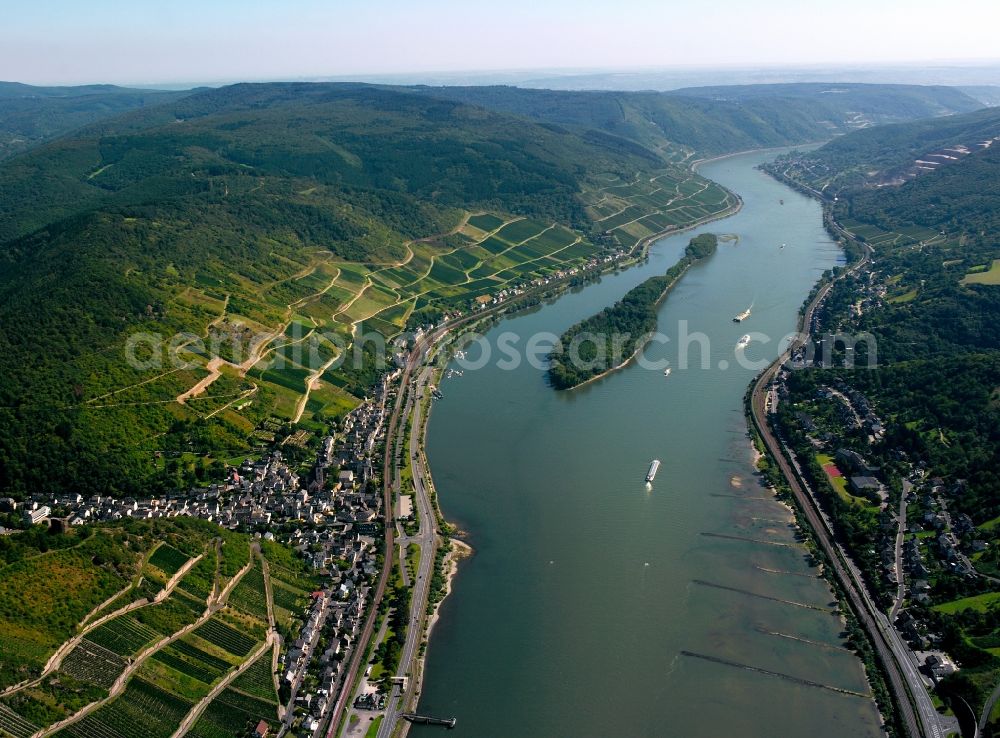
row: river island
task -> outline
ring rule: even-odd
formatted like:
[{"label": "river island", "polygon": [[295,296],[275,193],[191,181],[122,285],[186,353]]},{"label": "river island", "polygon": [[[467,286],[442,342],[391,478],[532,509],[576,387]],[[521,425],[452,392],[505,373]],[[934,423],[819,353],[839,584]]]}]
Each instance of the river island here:
[{"label": "river island", "polygon": [[593,316],[577,323],[562,334],[558,343],[549,356],[550,365],[548,376],[554,387],[561,390],[573,388],[599,378],[628,364],[646,344],[657,325],[657,307],[689,267],[715,253],[719,239],[714,233],[703,233],[691,239],[682,257],[662,275],[652,276],[629,291],[616,303]]}]

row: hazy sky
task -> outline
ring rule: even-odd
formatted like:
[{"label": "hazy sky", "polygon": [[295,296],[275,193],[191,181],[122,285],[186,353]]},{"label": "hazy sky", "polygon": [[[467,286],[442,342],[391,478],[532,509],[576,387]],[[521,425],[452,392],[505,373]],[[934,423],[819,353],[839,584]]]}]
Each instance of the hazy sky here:
[{"label": "hazy sky", "polygon": [[96,82],[136,83],[203,82],[423,71],[811,64],[996,59],[1000,54],[996,33],[1000,25],[1000,0],[676,0],[291,0],[287,2],[246,0],[3,0],[0,16],[0,79],[42,84]]}]

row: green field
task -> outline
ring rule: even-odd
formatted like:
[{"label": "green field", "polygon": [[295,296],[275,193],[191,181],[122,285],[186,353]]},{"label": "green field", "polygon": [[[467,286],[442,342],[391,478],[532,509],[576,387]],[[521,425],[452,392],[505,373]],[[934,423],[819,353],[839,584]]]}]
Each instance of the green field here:
[{"label": "green field", "polygon": [[996,259],[991,264],[988,270],[984,269],[980,271],[971,272],[962,279],[962,284],[972,284],[995,285],[1000,284],[1000,259]]},{"label": "green field", "polygon": [[971,609],[975,611],[982,612],[992,609],[998,603],[1000,603],[1000,592],[991,592],[984,594],[963,598],[935,606],[933,609],[946,614],[952,614],[960,612],[966,609]]},{"label": "green field", "polygon": [[848,482],[845,476],[835,477],[825,473],[825,467],[830,464],[834,463],[833,457],[826,454],[817,454],[815,458],[818,464],[824,468],[824,474],[831,487],[840,499],[850,504],[866,504],[866,501],[851,494],[848,489]]},{"label": "green field", "polygon": [[384,717],[383,715],[378,715],[371,723],[366,733],[365,738],[375,738],[378,734],[378,732]]},{"label": "green field", "polygon": [[500,227],[504,221],[500,218],[492,214],[487,213],[485,214],[474,215],[469,218],[468,223],[476,228],[487,232],[492,231]]}]

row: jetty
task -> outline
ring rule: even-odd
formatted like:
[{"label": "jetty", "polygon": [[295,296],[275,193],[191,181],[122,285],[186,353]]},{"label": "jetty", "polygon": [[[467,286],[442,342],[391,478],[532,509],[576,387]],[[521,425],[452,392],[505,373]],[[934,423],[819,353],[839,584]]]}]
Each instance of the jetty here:
[{"label": "jetty", "polygon": [[450,729],[456,728],[457,718],[439,718],[421,715],[414,713],[403,713],[402,717],[411,723],[441,726]]}]

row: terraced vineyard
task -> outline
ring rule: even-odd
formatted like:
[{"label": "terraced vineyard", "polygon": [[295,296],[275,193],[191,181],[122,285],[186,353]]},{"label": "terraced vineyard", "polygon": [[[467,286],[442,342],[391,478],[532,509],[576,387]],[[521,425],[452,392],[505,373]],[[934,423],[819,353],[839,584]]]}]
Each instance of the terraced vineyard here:
[{"label": "terraced vineyard", "polygon": [[269,567],[276,620],[280,625],[289,626],[293,621],[295,616],[308,604],[310,593],[318,588],[319,583],[304,572],[296,572],[271,560]]},{"label": "terraced vineyard", "polygon": [[287,625],[295,614],[301,611],[308,602],[308,594],[304,591],[279,582],[272,579],[272,594],[274,599],[275,617],[278,622]]},{"label": "terraced vineyard", "polygon": [[241,674],[207,706],[190,731],[186,734],[187,738],[240,738],[261,720],[267,721],[273,728],[277,723],[277,708],[278,702],[271,671],[272,650],[266,650]]},{"label": "terraced vineyard", "polygon": [[40,727],[50,725],[99,700],[106,696],[107,690],[95,684],[79,680],[63,672],[59,672],[48,676],[39,682],[2,697],[0,703],[6,716],[16,722],[20,720]]},{"label": "terraced vineyard", "polygon": [[272,663],[272,650],[264,652],[242,673],[231,683],[231,688],[269,702],[276,703],[277,699],[271,667]]},{"label": "terraced vineyard", "polygon": [[188,738],[239,738],[244,735],[261,720],[267,721],[272,727],[277,725],[277,702],[264,700],[246,694],[230,687],[223,691],[212,701],[186,736]]},{"label": "terraced vineyard", "polygon": [[136,653],[159,638],[160,634],[155,630],[139,622],[130,615],[122,615],[103,624],[89,634],[87,638],[91,642],[117,655],[126,657]]},{"label": "terraced vineyard", "polygon": [[260,562],[255,560],[253,568],[246,573],[231,593],[229,599],[231,605],[263,621],[267,620],[268,615],[264,576]]},{"label": "terraced vineyard", "polygon": [[16,738],[30,738],[39,728],[28,721],[4,705],[0,704],[0,730]]},{"label": "terraced vineyard", "polygon": [[939,232],[928,228],[916,226],[901,227],[897,230],[891,231],[883,230],[877,226],[846,218],[840,223],[843,227],[861,240],[866,242],[875,248],[890,248],[923,245],[944,245],[947,239]]},{"label": "terraced vineyard", "polygon": [[[504,218],[489,213],[471,216],[453,234],[407,244],[408,256],[397,264],[375,267],[347,262],[324,262],[282,288],[282,297],[298,297],[288,321],[247,376],[262,383],[278,399],[277,407],[296,414],[310,376],[321,373],[309,388],[306,407],[310,417],[340,414],[357,403],[342,387],[344,382],[335,369],[319,372],[340,355],[324,336],[335,335],[344,347],[361,331],[373,331],[390,338],[423,315],[467,304],[470,300],[583,264],[602,251],[570,230],[558,225],[525,218]],[[323,287],[320,276],[330,279]]]},{"label": "terraced vineyard", "polygon": [[[169,595],[158,602],[146,604],[123,597],[129,609],[87,630],[85,625],[60,661],[57,669],[0,697],[0,738],[27,738],[43,729],[58,729],[56,736],[78,738],[170,737],[187,714],[208,696],[214,686],[241,667],[252,652],[259,651],[267,632],[268,603],[265,570],[256,545],[251,549],[249,538],[200,522],[194,523],[199,536],[182,547],[193,551],[195,542],[203,547],[203,560],[189,570]],[[266,650],[223,691],[202,724],[203,730],[217,732],[252,719],[276,721],[276,698],[271,671],[271,650]],[[238,573],[250,561],[254,562],[228,592],[229,602],[209,604],[207,597],[217,589],[215,548],[217,537],[225,538],[230,570]],[[178,571],[190,557],[175,546],[161,546],[146,564],[163,573]],[[290,566],[299,565],[294,551],[269,542],[266,550],[278,561]],[[293,581],[304,576],[278,564],[274,568]],[[303,591],[296,589],[293,596],[302,597]]]},{"label": "terraced vineyard", "polygon": [[178,591],[183,592],[200,601],[206,601],[214,590],[215,584],[216,571],[218,564],[215,547],[211,546],[199,562],[193,566],[178,585]]},{"label": "terraced vineyard", "polygon": [[[611,249],[630,250],[655,234],[713,216],[736,204],[730,193],[676,165],[667,170],[628,182],[612,176],[582,195],[600,245],[586,235],[554,222],[489,213],[470,214],[453,233],[405,244],[407,256],[398,262],[381,266],[328,259],[314,262],[292,278],[279,280],[262,289],[263,296],[289,306],[279,326],[268,328],[232,311],[235,306],[223,301],[214,325],[226,325],[228,332],[250,330],[271,336],[241,366],[232,365],[212,381],[212,394],[226,397],[218,403],[197,403],[198,413],[240,426],[251,427],[241,415],[242,398],[267,398],[277,417],[309,423],[343,414],[358,403],[337,364],[356,336],[370,330],[390,339],[411,325],[438,315],[443,310],[467,307],[472,300],[580,267]],[[227,395],[219,391],[244,375],[253,387]],[[208,369],[195,372],[194,383],[211,376]],[[144,394],[156,393],[156,382],[144,386]],[[176,376],[161,380],[174,388]],[[208,355],[193,358],[208,363]]]},{"label": "terraced vineyard", "polygon": [[118,654],[87,639],[83,639],[79,645],[64,659],[60,667],[60,672],[67,674],[81,681],[86,682],[108,689],[126,668],[126,661]]},{"label": "terraced vineyard", "polygon": [[252,651],[257,641],[253,638],[223,622],[218,617],[214,617],[194,630],[194,634],[208,642],[230,653],[240,657],[245,657]]},{"label": "terraced vineyard", "polygon": [[[131,722],[139,719],[135,713],[136,707],[145,713],[139,725],[148,730],[143,736],[167,736],[172,734],[183,717],[210,692],[211,686],[240,664],[245,656],[258,645],[259,641],[216,618],[212,618],[193,632],[153,652],[140,666],[127,685],[125,692],[60,731],[57,735],[109,738],[131,738],[133,734],[123,728]],[[267,694],[263,680],[268,674],[253,672],[242,676],[244,686],[258,693]],[[74,659],[70,661],[70,669],[87,674],[95,672],[93,660]],[[97,678],[106,685],[114,681],[109,671]],[[96,652],[107,662],[115,663],[113,653]],[[168,599],[157,608],[169,604]]]},{"label": "terraced vineyard", "polygon": [[170,596],[158,604],[137,610],[133,618],[141,625],[151,629],[161,636],[167,636],[195,622],[204,612],[206,608],[206,603],[182,592],[175,590]]},{"label": "terraced vineyard", "polygon": [[238,572],[250,561],[250,546],[245,536],[237,535],[225,530],[220,530],[220,535],[224,538],[221,550],[222,554],[220,564],[220,577],[222,585],[228,583],[233,577]]},{"label": "terraced vineyard", "polygon": [[588,213],[592,218],[596,228],[611,238],[620,248],[633,249],[644,240],[662,232],[685,227],[693,223],[719,214],[737,203],[735,197],[716,184],[696,176],[683,169],[673,168],[650,177],[641,176],[629,181],[614,177],[601,187],[585,194]]},{"label": "terraced vineyard", "polygon": [[173,576],[190,559],[187,555],[165,543],[157,548],[149,559],[148,563],[164,572],[168,577]]},{"label": "terraced vineyard", "polygon": [[205,684],[211,684],[231,668],[233,664],[210,653],[185,640],[179,640],[156,652],[151,659]]},{"label": "terraced vineyard", "polygon": [[193,705],[174,694],[135,677],[121,696],[55,734],[59,738],[169,738]]}]

